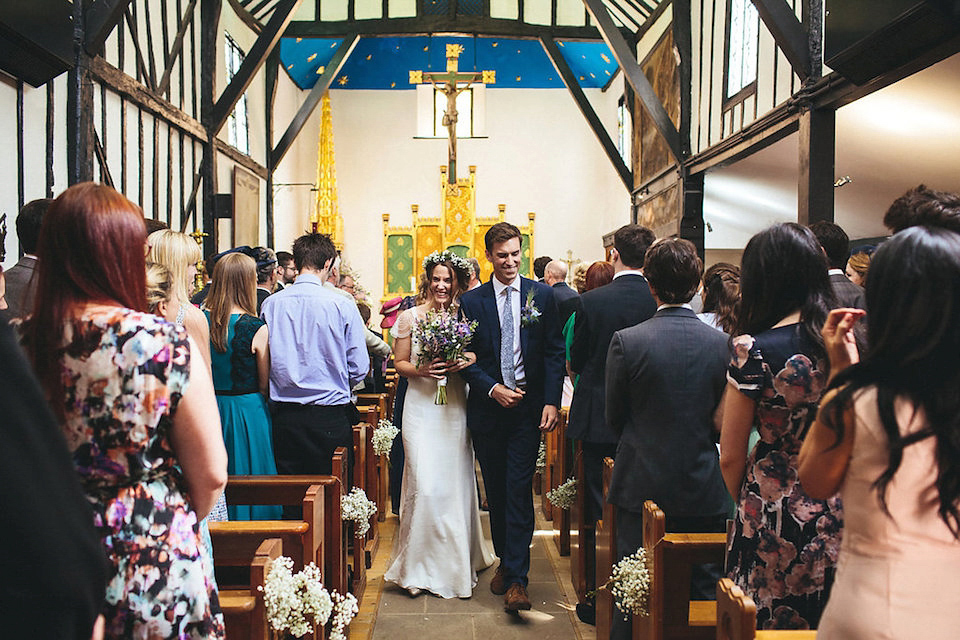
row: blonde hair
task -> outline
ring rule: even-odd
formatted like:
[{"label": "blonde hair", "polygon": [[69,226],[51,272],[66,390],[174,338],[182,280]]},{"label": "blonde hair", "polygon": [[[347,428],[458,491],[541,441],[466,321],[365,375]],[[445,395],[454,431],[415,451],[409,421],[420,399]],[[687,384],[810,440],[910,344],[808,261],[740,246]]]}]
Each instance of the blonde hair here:
[{"label": "blonde hair", "polygon": [[149,257],[151,261],[161,264],[169,270],[171,279],[171,299],[180,302],[187,301],[193,283],[189,282],[188,273],[189,267],[196,264],[202,257],[201,250],[195,241],[186,234],[167,229],[152,232],[147,239],[150,249]]},{"label": "blonde hair", "polygon": [[586,274],[590,265],[582,262],[575,267],[573,279],[574,286],[580,294],[586,292]]},{"label": "blonde hair", "polygon": [[227,348],[227,337],[231,311],[234,306],[240,307],[246,314],[256,316],[256,263],[251,257],[238,252],[227,254],[218,260],[214,268],[213,278],[205,304],[209,311],[210,323],[210,340],[215,350],[223,354]]},{"label": "blonde hair", "polygon": [[861,286],[865,288],[866,286],[868,271],[871,260],[871,254],[862,251],[852,254],[848,261],[848,266],[861,277]]},{"label": "blonde hair", "polygon": [[147,307],[150,312],[158,315],[158,307],[160,303],[169,303],[171,292],[171,280],[169,270],[164,266],[160,264],[152,262],[146,263],[146,295]]}]

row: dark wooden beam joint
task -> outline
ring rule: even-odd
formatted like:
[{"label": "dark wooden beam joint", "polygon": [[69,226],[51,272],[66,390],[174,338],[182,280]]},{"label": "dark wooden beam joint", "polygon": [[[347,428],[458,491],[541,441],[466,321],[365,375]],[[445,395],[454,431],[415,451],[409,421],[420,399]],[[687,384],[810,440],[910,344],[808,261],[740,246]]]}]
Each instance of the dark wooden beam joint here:
[{"label": "dark wooden beam joint", "polygon": [[600,120],[559,49],[553,38],[541,37],[540,42],[547,55],[550,59],[587,122],[599,141],[629,193],[633,187],[633,175],[624,162],[617,148]]},{"label": "dark wooden beam joint", "polygon": [[690,241],[696,246],[699,257],[703,260],[705,251],[705,239],[703,213],[704,189],[704,173],[691,175],[685,171],[681,171],[681,204],[680,237]]},{"label": "dark wooden beam joint", "polygon": [[649,81],[646,77],[635,58],[634,48],[624,38],[611,17],[602,0],[583,0],[597,27],[624,73],[627,80],[648,113],[659,132],[663,137],[676,160],[681,161],[683,156],[681,148],[680,135],[666,111]]},{"label": "dark wooden beam joint", "polygon": [[226,122],[228,117],[254,77],[282,36],[302,0],[287,0],[282,5],[278,5],[267,24],[248,53],[234,77],[217,100],[213,108],[210,133],[215,136]]},{"label": "dark wooden beam joint", "polygon": [[278,165],[298,135],[316,107],[349,57],[359,40],[359,34],[353,33],[344,38],[335,54],[326,66],[323,72],[274,149],[269,153],[268,164],[268,170],[272,173]]},{"label": "dark wooden beam joint", "polygon": [[834,222],[834,187],[836,111],[829,108],[818,108],[802,112],[799,121],[799,160],[798,223],[806,225],[819,220]]},{"label": "dark wooden beam joint", "polygon": [[801,81],[806,81],[811,75],[811,65],[809,35],[807,31],[796,16],[793,9],[787,4],[786,0],[752,0],[761,19],[773,36],[778,46],[783,52]]},{"label": "dark wooden beam joint", "polygon": [[96,0],[86,8],[85,40],[84,47],[90,55],[97,55],[102,53],[105,42],[109,35],[122,18],[125,11],[131,0]]}]

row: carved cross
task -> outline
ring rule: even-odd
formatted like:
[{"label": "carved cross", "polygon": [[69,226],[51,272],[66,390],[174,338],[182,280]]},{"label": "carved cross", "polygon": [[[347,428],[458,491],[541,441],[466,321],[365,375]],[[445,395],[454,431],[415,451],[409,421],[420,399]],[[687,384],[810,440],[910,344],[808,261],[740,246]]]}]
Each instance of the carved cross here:
[{"label": "carved cross", "polygon": [[409,84],[421,84],[427,82],[431,83],[447,97],[447,106],[442,123],[448,129],[448,183],[456,186],[456,126],[458,113],[456,107],[457,96],[469,87],[473,82],[481,82],[485,84],[495,84],[495,71],[469,72],[458,72],[458,59],[463,50],[462,44],[446,44],[447,67],[445,72],[427,72],[410,70],[409,75]]},{"label": "carved cross", "polygon": [[573,254],[572,250],[567,250],[567,258],[560,260],[567,265],[567,277],[566,279],[568,283],[573,282],[573,264],[582,262],[580,261],[582,260],[573,258]]}]

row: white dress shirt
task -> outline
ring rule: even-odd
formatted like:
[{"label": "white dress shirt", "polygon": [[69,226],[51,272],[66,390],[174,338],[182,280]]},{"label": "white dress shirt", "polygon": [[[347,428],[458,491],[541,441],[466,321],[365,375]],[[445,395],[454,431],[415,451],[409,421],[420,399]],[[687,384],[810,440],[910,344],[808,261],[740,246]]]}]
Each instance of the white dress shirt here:
[{"label": "white dress shirt", "polygon": [[513,346],[514,358],[515,379],[518,386],[525,385],[525,372],[522,358],[520,334],[521,329],[520,316],[523,302],[520,295],[520,287],[521,281],[519,276],[509,285],[505,285],[494,276],[492,280],[497,307],[498,318],[502,323],[503,312],[506,296],[505,292],[508,286],[512,287],[511,296],[511,302],[514,330],[514,342]]}]

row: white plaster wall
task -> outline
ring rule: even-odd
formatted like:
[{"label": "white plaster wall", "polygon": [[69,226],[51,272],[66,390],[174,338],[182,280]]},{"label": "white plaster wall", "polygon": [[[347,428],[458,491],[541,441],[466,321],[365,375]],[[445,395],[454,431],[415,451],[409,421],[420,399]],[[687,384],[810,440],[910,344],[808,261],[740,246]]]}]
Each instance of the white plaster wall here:
[{"label": "white plaster wall", "polygon": [[[458,173],[463,177],[469,165],[477,165],[477,213],[481,216],[496,216],[498,203],[506,204],[506,220],[519,226],[527,223],[527,212],[536,212],[534,253],[561,258],[571,249],[575,258],[590,261],[603,258],[602,235],[629,222],[629,199],[627,191],[567,90],[490,89],[487,93],[487,138],[458,141]],[[382,214],[389,213],[391,226],[404,226],[412,223],[411,204],[419,204],[421,216],[438,216],[441,208],[439,167],[446,163],[446,140],[414,139],[416,124],[416,91],[331,91],[340,210],[344,223],[346,261],[359,272],[361,282],[378,301],[383,292],[383,249]],[[280,187],[276,194],[276,248],[287,249],[304,228],[313,203],[303,187]],[[320,117],[319,106],[278,169],[276,182],[311,182],[315,181],[317,139]],[[606,94],[594,89],[586,92],[612,136],[616,131],[616,107],[622,85],[616,82]],[[278,97],[278,112],[291,109],[287,101],[304,99],[285,81]]]}]

